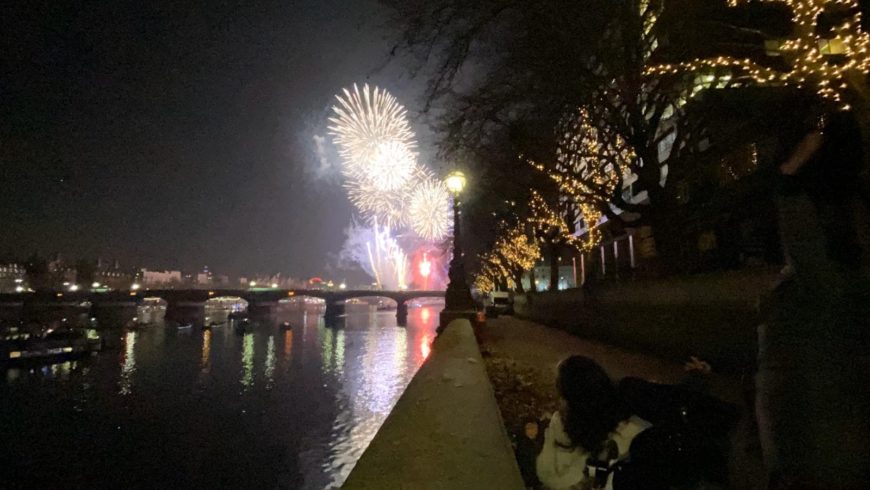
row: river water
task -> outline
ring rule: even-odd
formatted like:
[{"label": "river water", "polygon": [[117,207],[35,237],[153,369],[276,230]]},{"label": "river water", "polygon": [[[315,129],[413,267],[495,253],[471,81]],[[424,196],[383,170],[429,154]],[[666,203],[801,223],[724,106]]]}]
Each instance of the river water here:
[{"label": "river water", "polygon": [[[96,357],[37,368],[0,370],[0,488],[281,488],[320,489],[340,486],[429,352],[441,307],[434,306],[410,308],[407,327],[396,327],[395,312],[380,312],[366,305],[348,305],[348,313],[336,326],[326,327],[319,309],[311,306],[277,312],[273,322],[258,325],[244,336],[225,326],[206,331],[197,328],[187,331],[158,326],[135,331],[116,330],[102,331],[110,346]],[[293,328],[285,331],[278,324],[290,321]]]}]

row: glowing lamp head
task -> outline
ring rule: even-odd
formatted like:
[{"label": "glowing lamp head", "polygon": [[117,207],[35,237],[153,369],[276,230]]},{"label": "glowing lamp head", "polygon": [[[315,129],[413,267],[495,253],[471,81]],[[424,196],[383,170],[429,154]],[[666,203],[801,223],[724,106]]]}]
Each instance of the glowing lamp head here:
[{"label": "glowing lamp head", "polygon": [[91,286],[93,288],[98,288],[102,285],[98,282],[93,282]]},{"label": "glowing lamp head", "polygon": [[250,281],[249,283],[249,287],[254,288],[252,287],[256,287],[257,284],[256,281]]},{"label": "glowing lamp head", "polygon": [[133,283],[131,286],[131,290],[138,290],[140,289],[140,285],[137,283]]},{"label": "glowing lamp head", "polygon": [[276,283],[272,283],[271,286],[271,288],[275,289],[278,288],[278,284]]},{"label": "glowing lamp head", "polygon": [[447,176],[445,180],[445,184],[449,191],[455,195],[457,195],[461,193],[465,187],[467,181],[466,177],[463,172],[457,170],[452,172]]},{"label": "glowing lamp head", "polygon": [[77,284],[71,284],[69,287],[69,291],[73,292],[78,291],[79,287]]}]

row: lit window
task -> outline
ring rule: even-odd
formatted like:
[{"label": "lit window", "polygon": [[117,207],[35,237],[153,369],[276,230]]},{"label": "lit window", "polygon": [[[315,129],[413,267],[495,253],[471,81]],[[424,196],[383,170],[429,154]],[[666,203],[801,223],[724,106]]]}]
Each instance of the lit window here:
[{"label": "lit window", "polygon": [[782,56],[781,49],[781,40],[765,40],[764,45],[767,56]]},{"label": "lit window", "polygon": [[819,49],[820,53],[824,55],[840,55],[845,54],[846,50],[846,45],[842,39],[836,38],[834,39],[823,39],[818,41]]}]

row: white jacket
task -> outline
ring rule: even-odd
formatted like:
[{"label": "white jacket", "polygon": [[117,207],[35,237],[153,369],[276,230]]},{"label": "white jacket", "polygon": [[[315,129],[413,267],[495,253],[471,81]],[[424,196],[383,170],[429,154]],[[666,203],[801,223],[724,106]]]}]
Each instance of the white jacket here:
[{"label": "white jacket", "polygon": [[[582,448],[576,447],[572,449],[565,448],[571,444],[569,436],[565,433],[559,412],[555,412],[545,433],[543,448],[536,461],[536,469],[539,480],[549,489],[556,490],[584,488],[584,484],[592,480],[587,467],[587,461],[590,456],[589,452]],[[650,423],[636,416],[632,416],[628,420],[621,422],[608,438],[617,444],[619,459],[627,457],[631,442],[639,433],[650,427]],[[605,489],[612,490],[612,474]]]}]

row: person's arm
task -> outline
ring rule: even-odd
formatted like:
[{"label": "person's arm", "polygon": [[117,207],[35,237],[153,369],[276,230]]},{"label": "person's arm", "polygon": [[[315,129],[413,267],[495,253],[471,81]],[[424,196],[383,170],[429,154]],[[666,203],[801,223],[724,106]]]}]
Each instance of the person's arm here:
[{"label": "person's arm", "polygon": [[711,365],[695,356],[691,356],[689,361],[684,363],[684,369],[685,375],[678,385],[699,393],[707,393],[709,386],[709,378],[712,371]]},{"label": "person's arm", "polygon": [[787,160],[779,167],[780,171],[783,175],[792,176],[796,174],[820,149],[824,140],[824,136],[822,132],[818,130],[814,130],[804,136]]},{"label": "person's arm", "polygon": [[545,432],[543,447],[536,461],[536,469],[538,478],[546,488],[555,490],[570,488],[587,480],[586,468],[588,456],[586,452],[578,448],[567,448],[560,445],[559,441],[564,443],[569,440],[563,429],[560,414],[555,412]]}]

